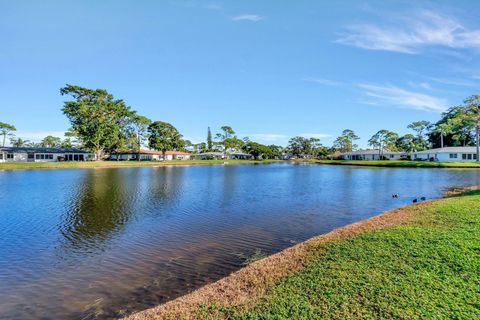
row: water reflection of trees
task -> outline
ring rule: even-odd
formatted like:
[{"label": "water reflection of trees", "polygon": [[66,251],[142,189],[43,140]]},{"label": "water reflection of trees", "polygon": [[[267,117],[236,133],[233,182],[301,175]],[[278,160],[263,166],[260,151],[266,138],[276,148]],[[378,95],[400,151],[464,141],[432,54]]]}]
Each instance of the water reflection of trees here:
[{"label": "water reflection of trees", "polygon": [[124,229],[129,222],[142,216],[166,211],[165,207],[180,195],[179,189],[182,184],[183,168],[158,167],[160,168],[136,168],[120,169],[86,170],[83,175],[83,181],[74,186],[65,206],[66,210],[62,218],[59,228],[61,233],[66,241],[66,245],[68,249],[88,252],[103,248],[107,240]]}]

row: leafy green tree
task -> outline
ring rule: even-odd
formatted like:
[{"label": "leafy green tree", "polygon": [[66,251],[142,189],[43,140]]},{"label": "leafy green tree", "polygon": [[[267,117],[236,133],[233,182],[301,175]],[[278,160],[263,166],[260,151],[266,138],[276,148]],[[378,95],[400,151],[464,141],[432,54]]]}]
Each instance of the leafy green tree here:
[{"label": "leafy green tree", "polygon": [[420,151],[426,149],[428,146],[428,142],[425,138],[425,136],[430,128],[431,126],[430,122],[426,121],[417,121],[408,125],[407,128],[412,129],[416,134],[417,140],[418,138],[418,145],[419,149],[415,151]]},{"label": "leafy green tree", "polygon": [[350,152],[358,148],[358,145],[354,144],[354,140],[359,140],[359,137],[355,134],[353,130],[348,129],[344,129],[341,135],[342,136],[337,137],[335,141],[334,142],[334,148],[341,152]]},{"label": "leafy green tree", "polygon": [[213,144],[212,135],[210,127],[208,127],[207,138],[207,150],[205,150],[209,152],[213,150]]},{"label": "leafy green tree", "polygon": [[473,95],[469,97],[464,101],[465,107],[465,116],[466,120],[472,124],[473,129],[475,133],[476,157],[476,161],[479,162],[480,160],[480,95]]},{"label": "leafy green tree", "polygon": [[281,146],[277,145],[270,145],[267,147],[269,147],[272,158],[278,158],[282,157],[284,150],[285,149]]},{"label": "leafy green tree", "polygon": [[320,139],[316,138],[306,138],[301,136],[297,136],[290,139],[287,149],[293,155],[299,157],[315,157],[319,155],[322,151],[324,147],[320,143]]},{"label": "leafy green tree", "polygon": [[184,140],[183,141],[183,147],[185,150],[192,149],[195,147],[195,143],[194,145],[190,140],[186,139]]},{"label": "leafy green tree", "polygon": [[0,123],[0,135],[4,136],[3,137],[3,142],[2,146],[5,147],[6,139],[6,137],[16,130],[15,126],[12,125],[7,123],[1,122]]},{"label": "leafy green tree", "polygon": [[395,151],[396,149],[396,142],[399,137],[398,134],[385,129],[381,129],[383,130],[380,130],[371,137],[368,141],[369,145],[379,150],[379,155],[380,159],[383,159],[384,150],[387,149],[391,151]]},{"label": "leafy green tree", "polygon": [[12,137],[11,139],[10,137],[10,142],[13,147],[18,147],[18,148],[22,147],[26,147],[29,142],[28,140],[24,140],[21,138]]},{"label": "leafy green tree", "polygon": [[412,134],[406,134],[398,139],[397,138],[396,145],[397,149],[407,152],[412,152],[416,150],[417,150],[418,146],[417,145],[418,139]]},{"label": "leafy green tree", "polygon": [[301,157],[301,156],[305,155],[305,145],[308,143],[306,138],[300,136],[296,136],[291,138],[288,143],[288,151],[293,155],[297,157]]},{"label": "leafy green tree", "polygon": [[37,143],[32,141],[25,143],[25,147],[36,148],[40,148],[42,147],[41,143]]},{"label": "leafy green tree", "polygon": [[69,131],[76,134],[84,147],[94,152],[98,161],[105,152],[115,152],[124,148],[132,138],[131,129],[131,125],[136,113],[127,106],[123,100],[114,99],[113,95],[102,89],[90,89],[72,85],[67,85],[59,91],[64,95],[68,95],[72,97],[74,101],[66,101],[62,110],[69,120],[72,126]]},{"label": "leafy green tree", "polygon": [[439,134],[440,136],[440,145],[442,149],[444,146],[444,137],[452,132],[452,121],[448,121],[435,125],[435,126],[432,131]]},{"label": "leafy green tree", "polygon": [[[472,134],[473,128],[473,123],[466,114],[465,106],[461,105],[452,107],[442,114],[442,118],[437,123],[432,126],[432,130],[428,133],[429,139],[433,146],[437,147],[441,146],[442,139],[444,141],[444,145],[463,146],[474,144],[475,140]],[[438,127],[444,123],[446,128],[440,129]],[[441,136],[444,131],[443,138]]]},{"label": "leafy green tree", "polygon": [[280,146],[272,145],[265,145],[255,142],[251,141],[247,141],[244,145],[243,148],[244,152],[245,152],[251,155],[256,159],[258,160],[263,159],[272,159],[280,157],[282,155]]},{"label": "leafy green tree", "polygon": [[133,148],[135,150],[140,150],[145,141],[148,139],[148,127],[152,122],[149,118],[136,114],[135,114],[132,120],[132,124],[134,128],[133,130],[135,133],[135,140]]},{"label": "leafy green tree", "polygon": [[308,139],[306,144],[305,145],[305,151],[307,155],[315,157],[319,156],[322,146],[319,138],[315,138],[313,137]]},{"label": "leafy green tree", "polygon": [[53,148],[60,147],[62,143],[61,138],[48,135],[50,136],[45,137],[40,143],[42,147],[47,148]]},{"label": "leafy green tree", "polygon": [[208,145],[204,142],[196,144],[193,145],[194,149],[194,153],[203,153],[208,151],[207,146]]},{"label": "leafy green tree", "polygon": [[151,123],[148,127],[149,138],[148,139],[150,148],[158,151],[162,151],[164,160],[166,151],[173,150],[178,150],[184,148],[184,142],[182,136],[179,132],[174,126],[169,123],[160,121],[156,121]]},{"label": "leafy green tree", "polygon": [[71,139],[69,138],[65,138],[61,143],[61,148],[73,148],[74,146],[74,145]]},{"label": "leafy green tree", "polygon": [[242,147],[243,143],[243,141],[235,136],[235,131],[229,126],[222,126],[221,128],[221,132],[216,134],[216,138],[219,144],[222,148],[222,152],[226,155],[231,149],[237,149]]},{"label": "leafy green tree", "polygon": [[129,148],[137,152],[137,160],[141,161],[140,152],[145,142],[148,138],[148,126],[153,122],[149,118],[139,115],[133,112],[131,116],[132,120],[130,126],[127,126],[125,131],[125,136],[128,142],[127,143]]}]

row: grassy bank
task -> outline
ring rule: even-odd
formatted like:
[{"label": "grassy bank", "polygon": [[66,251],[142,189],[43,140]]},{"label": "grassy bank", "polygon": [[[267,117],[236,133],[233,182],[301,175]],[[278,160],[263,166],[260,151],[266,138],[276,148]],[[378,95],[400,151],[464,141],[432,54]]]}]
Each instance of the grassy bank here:
[{"label": "grassy bank", "polygon": [[479,319],[480,313],[480,191],[472,191],[460,196],[426,202],[391,211],[370,219],[331,232],[254,263],[228,277],[181,298],[155,308],[133,315],[132,319],[192,318],[205,319],[375,319]]},{"label": "grassy bank", "polygon": [[420,168],[424,167],[429,168],[480,168],[480,163],[474,162],[435,162],[423,161],[381,160],[312,160],[312,162],[321,164],[338,165],[350,165],[363,166],[386,167],[407,167]]},{"label": "grassy bank", "polygon": [[160,166],[177,165],[210,165],[227,163],[228,164],[241,164],[264,163],[274,162],[277,160],[266,160],[262,161],[246,160],[174,160],[165,162],[155,161],[97,161],[75,162],[6,162],[0,163],[0,170],[36,169],[57,169],[80,168],[104,168],[127,167]]}]

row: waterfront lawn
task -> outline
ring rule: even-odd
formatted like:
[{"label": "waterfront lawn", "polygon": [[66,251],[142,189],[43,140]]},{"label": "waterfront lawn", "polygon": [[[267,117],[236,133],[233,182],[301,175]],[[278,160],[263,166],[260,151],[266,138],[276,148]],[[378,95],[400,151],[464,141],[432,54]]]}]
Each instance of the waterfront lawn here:
[{"label": "waterfront lawn", "polygon": [[80,168],[101,168],[124,167],[162,166],[175,165],[200,165],[225,164],[223,163],[234,164],[261,163],[275,162],[279,160],[265,160],[261,161],[249,160],[172,160],[170,161],[96,161],[74,162],[6,162],[0,163],[0,170],[32,169],[57,169]]},{"label": "waterfront lawn", "polygon": [[313,162],[321,164],[340,165],[350,165],[365,166],[388,167],[411,167],[420,168],[424,167],[429,168],[449,168],[447,167],[456,168],[480,168],[480,163],[474,161],[470,162],[440,162],[420,161],[398,160],[314,160]]},{"label": "waterfront lawn", "polygon": [[381,230],[369,231],[349,239],[320,244],[310,250],[306,265],[303,269],[282,279],[269,289],[266,295],[258,301],[235,307],[222,307],[215,305],[203,305],[198,312],[199,318],[269,319],[480,319],[480,192],[474,191],[464,195],[408,207],[401,210],[412,210],[413,218],[403,224]]}]

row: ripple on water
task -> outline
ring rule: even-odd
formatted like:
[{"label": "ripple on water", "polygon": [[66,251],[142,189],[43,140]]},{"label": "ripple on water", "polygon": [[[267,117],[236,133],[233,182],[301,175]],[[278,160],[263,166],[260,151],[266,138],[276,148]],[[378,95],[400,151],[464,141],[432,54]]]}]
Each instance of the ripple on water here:
[{"label": "ripple on water", "polygon": [[[117,317],[167,301],[220,278],[238,269],[256,253],[270,254],[312,236],[410,202],[412,198],[423,196],[430,198],[439,196],[446,187],[480,184],[480,172],[471,170],[403,169],[378,169],[307,165],[271,164],[273,165],[208,166],[0,172],[0,302],[0,319],[66,318],[71,319],[103,319]],[[400,199],[391,199],[392,192],[401,194]]]}]

